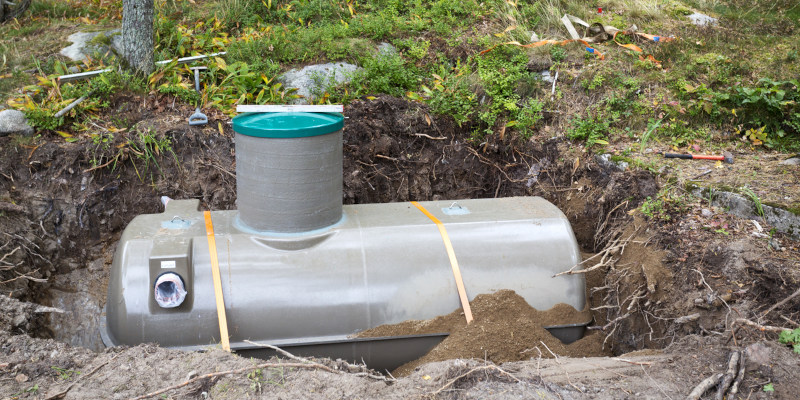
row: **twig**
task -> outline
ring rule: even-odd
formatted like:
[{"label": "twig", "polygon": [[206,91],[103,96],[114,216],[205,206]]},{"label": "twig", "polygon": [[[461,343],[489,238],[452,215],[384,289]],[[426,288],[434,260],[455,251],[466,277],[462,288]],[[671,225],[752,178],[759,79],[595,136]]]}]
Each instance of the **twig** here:
[{"label": "twig", "polygon": [[614,357],[613,357],[610,359],[617,361],[625,362],[630,364],[637,365],[644,365],[649,366],[653,363],[649,362],[638,362],[620,358]]},{"label": "twig", "polygon": [[186,386],[199,381],[216,377],[243,373],[258,369],[273,368],[289,368],[312,369],[319,369],[333,373],[340,373],[328,367],[317,363],[310,364],[306,363],[263,363],[256,365],[242,368],[234,370],[230,370],[211,373],[196,377],[179,384],[174,385],[137,397],[129,399],[132,400],[142,400],[157,396],[166,392]]},{"label": "twig", "polygon": [[630,316],[632,314],[629,312],[625,314],[616,318],[605,325],[601,327],[590,327],[586,329],[595,330],[603,330],[607,329],[613,325],[617,322]]},{"label": "twig", "polygon": [[393,161],[402,161],[396,158],[383,155],[380,154],[376,154],[375,157],[380,158],[381,158]]},{"label": "twig", "polygon": [[429,135],[420,133],[415,133],[414,136],[423,137],[433,140],[445,140],[449,138],[442,136],[437,137],[433,137]]},{"label": "twig", "polygon": [[539,341],[554,358],[557,364],[561,367],[565,374],[567,378],[569,384],[578,391],[582,393],[583,393],[583,391],[572,383],[569,374],[567,370],[562,364],[557,355],[551,351],[547,345],[542,341]]},{"label": "twig", "polygon": [[433,396],[437,395],[460,380],[476,372],[484,371],[489,370],[494,370],[504,375],[509,377],[517,382],[522,382],[517,378],[513,376],[513,375],[502,369],[494,365],[486,365],[477,367],[470,370],[449,381],[449,382],[431,394]]},{"label": "twig", "polygon": [[314,363],[310,360],[302,357],[296,356],[278,347],[268,344],[258,343],[248,340],[244,340],[244,342],[260,347],[267,348],[274,350],[284,356],[293,360],[308,363]]},{"label": "twig", "polygon": [[746,319],[742,318],[737,318],[732,324],[741,324],[753,327],[758,329],[761,331],[780,332],[790,330],[792,330],[788,328],[778,327],[766,325],[762,325]]},{"label": "twig", "polygon": [[[286,357],[296,361],[312,364],[319,364],[309,359],[294,355],[278,347],[272,345],[254,342],[247,340],[244,342],[257,346],[271,349]],[[393,381],[394,379],[390,379],[380,375],[370,374],[365,366],[346,363],[348,371],[354,375],[367,377],[372,379],[384,381]],[[341,371],[332,370],[328,372],[341,373]],[[352,372],[352,370],[359,370],[359,373]]]},{"label": "twig", "polygon": [[122,353],[118,353],[112,358],[96,367],[92,370],[86,374],[80,376],[65,389],[61,392],[57,393],[46,398],[45,400],[59,399],[65,396],[72,388],[76,384],[82,380],[87,378],[95,373],[104,366],[118,357]]},{"label": "twig", "polygon": [[800,288],[798,288],[795,292],[783,300],[777,303],[762,313],[762,317],[765,316],[772,311],[777,308],[785,304],[790,301],[794,298],[800,295]]},{"label": "twig", "polygon": [[700,382],[690,393],[687,397],[687,400],[698,400],[707,390],[716,385],[722,376],[722,373],[717,373]]},{"label": "twig", "polygon": [[739,369],[735,380],[731,386],[729,393],[729,398],[733,399],[738,392],[739,385],[740,385],[745,373],[746,367],[746,352],[740,352]]},{"label": "twig", "polygon": [[732,351],[729,360],[727,369],[723,377],[721,382],[718,387],[716,395],[716,400],[723,400],[725,393],[735,378],[737,373],[737,369],[740,357],[740,351]]}]

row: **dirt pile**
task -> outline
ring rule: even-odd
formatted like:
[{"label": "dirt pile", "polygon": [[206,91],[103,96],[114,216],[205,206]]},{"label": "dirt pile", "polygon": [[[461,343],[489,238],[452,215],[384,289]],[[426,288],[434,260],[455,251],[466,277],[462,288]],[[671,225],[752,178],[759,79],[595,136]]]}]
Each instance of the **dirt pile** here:
[{"label": "dirt pile", "polygon": [[533,308],[520,296],[509,290],[502,290],[495,293],[477,295],[471,304],[474,320],[467,326],[463,312],[459,309],[447,315],[424,321],[407,321],[397,324],[380,326],[360,333],[358,337],[396,336],[448,332],[449,336],[425,356],[400,367],[392,373],[402,377],[412,373],[417,366],[427,363],[458,358],[488,360],[498,364],[511,361],[519,361],[540,357],[551,358],[551,351],[557,355],[579,357],[604,355],[601,335],[589,335],[567,346],[543,328],[549,326],[576,323],[584,323],[592,319],[589,311],[579,311],[566,304],[559,304],[547,311],[539,311]]}]

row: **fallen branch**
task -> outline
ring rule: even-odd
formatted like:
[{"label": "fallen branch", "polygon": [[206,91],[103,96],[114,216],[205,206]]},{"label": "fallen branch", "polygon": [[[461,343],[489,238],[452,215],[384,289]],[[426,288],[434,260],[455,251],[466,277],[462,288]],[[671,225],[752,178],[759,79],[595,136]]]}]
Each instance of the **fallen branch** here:
[{"label": "fallen branch", "polygon": [[762,313],[762,317],[765,316],[772,311],[777,308],[787,303],[796,297],[800,295],[800,288],[798,288],[795,292],[783,300],[777,303]]},{"label": "fallen branch", "polygon": [[723,374],[717,373],[702,381],[693,389],[687,397],[687,400],[697,400],[709,389],[717,384]]},{"label": "fallen branch", "polygon": [[762,325],[746,319],[742,318],[738,318],[732,323],[735,325],[740,324],[753,327],[758,329],[761,331],[779,332],[791,330],[792,329],[766,325]]},{"label": "fallen branch", "polygon": [[728,368],[722,378],[721,382],[718,387],[716,395],[716,400],[723,400],[726,392],[736,376],[738,369],[737,369],[740,358],[740,351],[732,351],[729,360],[728,364]]},{"label": "fallen branch", "polygon": [[745,373],[746,367],[746,352],[740,352],[739,369],[735,380],[733,383],[729,392],[729,398],[733,399],[738,392],[739,385],[740,385]]},{"label": "fallen branch", "polygon": [[489,370],[494,370],[504,375],[509,377],[517,382],[522,382],[517,378],[513,376],[513,375],[502,369],[494,365],[484,365],[486,366],[477,367],[472,369],[461,375],[451,380],[446,384],[431,394],[433,396],[437,395],[451,386],[460,380],[476,372],[484,371]]}]

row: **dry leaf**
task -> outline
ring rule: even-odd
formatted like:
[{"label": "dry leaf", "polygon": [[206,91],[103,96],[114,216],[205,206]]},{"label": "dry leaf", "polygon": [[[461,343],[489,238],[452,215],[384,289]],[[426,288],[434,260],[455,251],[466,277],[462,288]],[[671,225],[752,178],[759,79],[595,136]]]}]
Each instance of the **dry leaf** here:
[{"label": "dry leaf", "polygon": [[[431,124],[431,120],[429,116],[430,115],[425,114],[425,117],[427,125],[430,126]],[[502,136],[501,137],[502,139]]]}]

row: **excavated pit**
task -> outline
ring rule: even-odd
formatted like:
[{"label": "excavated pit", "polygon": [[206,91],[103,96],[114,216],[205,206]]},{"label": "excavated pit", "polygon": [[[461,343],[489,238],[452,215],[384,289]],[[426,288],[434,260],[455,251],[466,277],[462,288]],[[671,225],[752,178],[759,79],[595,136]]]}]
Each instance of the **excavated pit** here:
[{"label": "excavated pit", "polygon": [[[599,166],[588,156],[571,152],[565,139],[539,138],[523,143],[491,138],[477,150],[466,144],[471,127],[458,127],[448,118],[432,118],[423,106],[387,96],[373,101],[357,101],[345,110],[344,149],[344,204],[522,196],[542,196],[558,206],[569,219],[586,259],[625,240],[626,249],[613,254],[616,267],[605,266],[587,275],[587,288],[595,324],[579,345],[562,346],[541,329],[546,317],[556,321],[559,311],[532,310],[509,293],[474,300],[480,322],[483,315],[488,317],[469,332],[451,327],[452,339],[423,361],[461,357],[486,358],[498,362],[551,356],[543,347],[532,349],[545,342],[551,351],[575,357],[617,354],[633,350],[664,347],[676,336],[662,319],[650,318],[670,295],[670,273],[662,264],[663,257],[644,222],[627,214],[657,192],[657,185],[650,173],[609,170]],[[169,99],[148,97],[144,101],[120,95],[112,107],[120,121],[126,122],[130,129],[101,144],[87,139],[74,145],[54,138],[34,148],[2,137],[3,159],[2,197],[27,206],[21,211],[8,211],[3,223],[8,248],[21,247],[27,251],[13,254],[7,260],[20,266],[15,272],[34,279],[16,279],[1,286],[3,295],[63,309],[65,313],[45,313],[10,330],[100,351],[99,321],[105,302],[108,273],[116,242],[127,223],[136,215],[162,212],[160,195],[180,199],[201,199],[201,209],[228,210],[235,208],[235,188],[233,134],[228,127],[222,137],[214,128],[190,128],[178,118],[182,110],[155,115],[146,110],[162,107]],[[154,160],[144,160],[128,149],[144,132],[155,132],[172,143]],[[501,325],[504,332],[521,332],[512,338],[493,333]]]}]

